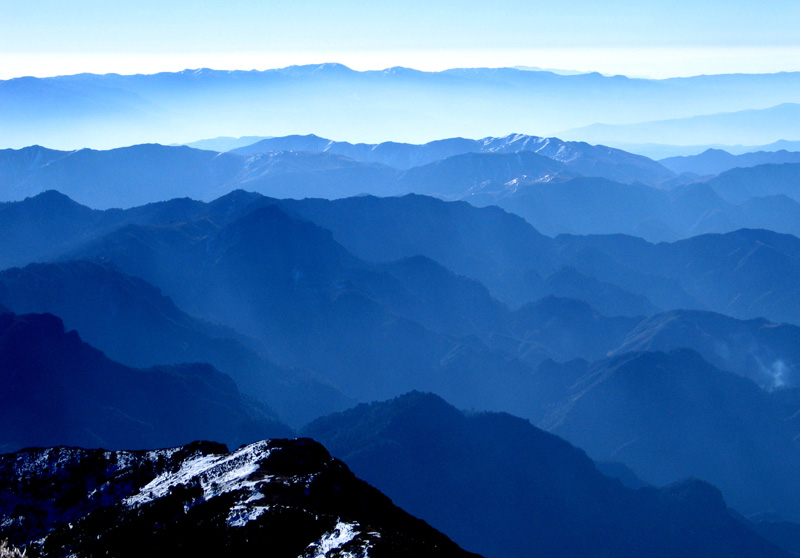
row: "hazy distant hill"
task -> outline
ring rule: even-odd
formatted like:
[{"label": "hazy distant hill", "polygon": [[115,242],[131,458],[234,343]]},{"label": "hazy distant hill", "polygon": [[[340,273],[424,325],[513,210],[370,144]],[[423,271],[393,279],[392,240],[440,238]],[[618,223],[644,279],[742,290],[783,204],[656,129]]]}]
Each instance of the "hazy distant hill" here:
[{"label": "hazy distant hill", "polygon": [[[323,136],[366,142],[396,141],[421,143],[435,138],[501,136],[518,130],[544,135],[597,123],[626,124],[742,110],[800,102],[800,78],[797,73],[701,76],[662,80],[636,79],[592,73],[571,76],[506,68],[470,68],[428,73],[405,68],[358,72],[338,64],[321,64],[260,71],[217,71],[205,69],[150,75],[80,75],[45,78],[22,78],[0,81],[0,145],[17,148],[38,143],[64,149],[103,148],[150,142],[170,144],[193,138],[212,138],[224,135],[284,135],[313,130]],[[751,144],[797,137],[776,132],[792,122],[771,121],[764,141],[752,134],[741,143]],[[712,143],[724,143],[732,138],[725,128],[712,137]],[[665,137],[648,139],[665,143]],[[678,144],[693,141],[684,136]]]},{"label": "hazy distant hill", "polygon": [[246,146],[268,138],[267,136],[243,136],[238,138],[230,137],[219,137],[199,140],[182,144],[192,148],[216,151],[219,152],[225,152],[233,150],[237,148]]},{"label": "hazy distant hill", "polygon": [[658,350],[667,351],[686,346],[698,351],[708,361],[721,369],[738,373],[769,389],[785,386],[800,386],[800,328],[787,324],[776,324],[763,319],[738,320],[716,313],[682,310],[675,310],[644,319],[634,328],[628,331],[624,340],[613,353],[619,355],[629,351]]},{"label": "hazy distant hill", "polygon": [[655,142],[642,143],[610,142],[610,145],[629,152],[639,154],[657,160],[674,157],[692,157],[701,154],[709,149],[722,150],[734,155],[740,155],[762,151],[769,152],[781,151],[796,152],[800,151],[800,141],[779,140],[763,145],[732,145],[722,142],[700,145],[672,145]]},{"label": "hazy distant hill", "polygon": [[773,151],[761,151],[735,155],[720,149],[708,149],[702,153],[694,156],[672,157],[660,160],[659,162],[677,174],[686,173],[692,173],[700,176],[713,175],[738,167],[750,167],[765,164],[800,163],[800,152],[783,150]]},{"label": "hazy distant hill", "polygon": [[736,143],[748,145],[773,142],[783,138],[800,138],[800,105],[785,96],[783,103],[769,108],[740,110],[733,112],[720,112],[718,107],[714,113],[707,112],[700,115],[674,119],[645,121],[629,124],[597,124],[571,129],[557,133],[562,137],[595,143],[626,144],[658,143],[682,145],[697,145],[717,143]]},{"label": "hazy distant hill", "polygon": [[733,203],[742,203],[751,199],[759,197],[784,195],[792,199],[796,202],[800,202],[800,163],[785,163],[783,164],[766,164],[748,168],[740,168],[729,170],[709,180],[708,184],[723,198]]}]

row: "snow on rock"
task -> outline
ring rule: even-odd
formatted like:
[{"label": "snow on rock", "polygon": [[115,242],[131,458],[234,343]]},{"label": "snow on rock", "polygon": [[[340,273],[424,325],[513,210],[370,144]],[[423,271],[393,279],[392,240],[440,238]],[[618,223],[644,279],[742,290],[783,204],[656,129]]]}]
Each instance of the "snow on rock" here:
[{"label": "snow on rock", "polygon": [[[308,548],[304,558],[326,558],[331,551],[339,549],[354,540],[360,533],[358,523],[346,523],[339,520],[333,530],[324,534],[320,540],[315,543],[311,544]],[[338,553],[337,555],[343,558],[356,555],[349,553]],[[363,552],[359,552],[356,556],[367,557],[366,548]]]},{"label": "snow on rock", "polygon": [[[258,481],[248,480],[259,469],[259,462],[267,458],[273,450],[269,446],[269,441],[263,441],[243,447],[233,453],[222,455],[195,455],[183,461],[179,470],[175,472],[166,471],[141,488],[138,493],[125,499],[124,504],[131,507],[140,506],[166,496],[173,487],[199,482],[203,492],[202,501],[234,490],[253,489]],[[260,479],[261,483],[267,479]]]}]

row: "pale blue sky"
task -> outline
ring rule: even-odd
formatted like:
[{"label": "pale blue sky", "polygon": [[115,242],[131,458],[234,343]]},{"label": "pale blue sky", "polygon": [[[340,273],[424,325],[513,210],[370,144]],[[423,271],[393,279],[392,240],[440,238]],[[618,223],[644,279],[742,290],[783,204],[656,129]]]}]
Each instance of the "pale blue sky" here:
[{"label": "pale blue sky", "polygon": [[357,69],[376,69],[399,65],[435,70],[455,66],[500,66],[523,65],[658,76],[706,73],[800,70],[800,3],[796,0],[745,1],[699,0],[530,1],[420,0],[385,2],[299,0],[278,2],[233,0],[154,1],[40,0],[0,0],[0,79],[20,75],[50,75],[80,71],[144,72],[205,66],[226,69],[263,69],[296,63],[341,62]]}]

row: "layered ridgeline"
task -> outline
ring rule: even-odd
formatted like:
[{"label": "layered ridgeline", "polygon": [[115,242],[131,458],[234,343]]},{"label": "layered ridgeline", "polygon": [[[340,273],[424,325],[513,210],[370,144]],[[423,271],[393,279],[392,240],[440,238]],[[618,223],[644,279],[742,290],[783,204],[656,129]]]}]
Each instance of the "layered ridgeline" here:
[{"label": "layered ridgeline", "polygon": [[134,369],[109,360],[98,350],[82,342],[75,331],[65,332],[62,322],[51,314],[28,314],[20,316],[0,313],[0,378],[3,388],[0,398],[0,416],[3,426],[0,435],[0,447],[4,452],[31,446],[67,445],[121,449],[162,447],[186,443],[198,439],[212,438],[236,445],[266,437],[291,435],[291,429],[279,422],[269,408],[241,394],[232,380],[206,364],[190,364]]},{"label": "layered ridgeline", "polygon": [[[337,409],[349,402],[391,398],[413,389],[436,392],[459,407],[510,412],[561,434],[589,451],[592,458],[627,461],[644,480],[658,485],[694,475],[718,485],[734,508],[747,513],[772,511],[795,520],[797,491],[786,491],[794,476],[797,399],[797,327],[760,319],[748,321],[701,309],[751,316],[796,316],[798,239],[765,231],[744,231],[655,245],[628,236],[546,238],[521,219],[501,210],[419,196],[293,201],[236,192],[210,203],[179,200],[122,211],[92,211],[53,193],[3,207],[36,229],[40,222],[60,231],[61,261],[0,272],[0,304],[19,312],[54,312],[102,350],[120,359],[140,359],[150,343],[156,360],[206,359],[232,375],[245,394],[261,398],[294,426]],[[23,262],[54,251],[42,231],[33,243],[19,243],[15,257]],[[641,405],[641,392],[670,400],[670,406]],[[11,246],[24,228],[7,227],[5,239]],[[591,440],[584,442],[579,424],[591,421]],[[619,402],[616,416],[602,403]],[[224,325],[214,327],[189,315]],[[696,350],[658,353],[686,347]]]},{"label": "layered ridgeline", "polygon": [[672,172],[651,159],[607,147],[518,134],[474,140],[454,138],[418,145],[389,142],[373,145],[337,142],[311,135],[267,139],[227,153],[219,153],[182,146],[138,145],[104,151],[85,149],[74,151],[57,151],[37,146],[0,151],[0,200],[19,200],[49,189],[56,189],[85,204],[96,208],[127,207],[184,196],[208,200],[240,187],[279,197],[342,197],[364,193],[391,195],[413,192],[461,197],[485,183],[500,184],[522,177],[547,181],[585,175],[601,177],[627,183],[637,181],[654,185],[675,177]]},{"label": "layered ridgeline", "polygon": [[320,414],[345,409],[353,402],[331,385],[307,371],[277,366],[254,349],[255,342],[229,328],[217,326],[186,314],[156,288],[144,281],[117,271],[109,264],[102,265],[85,261],[68,261],[55,264],[32,264],[22,269],[13,268],[0,272],[0,298],[16,313],[51,313],[64,320],[67,329],[77,330],[85,341],[101,350],[110,358],[131,367],[143,367],[191,362],[207,363],[233,378],[243,391],[269,404],[287,422],[298,426]]},{"label": "layered ridgeline", "polygon": [[395,502],[449,534],[457,543],[491,557],[559,556],[570,557],[593,555],[624,556],[780,556],[783,552],[754,535],[747,523],[728,510],[717,489],[699,480],[688,480],[661,489],[647,488],[635,490],[601,474],[583,452],[523,420],[501,413],[462,413],[432,394],[412,393],[390,401],[358,406],[352,410],[315,421],[304,432],[324,442],[331,452],[347,461],[354,471],[392,497]]},{"label": "layered ridgeline", "polygon": [[661,159],[659,162],[677,174],[689,173],[700,176],[716,175],[734,168],[747,168],[765,164],[800,163],[800,153],[783,149],[772,151],[756,151],[739,154],[733,154],[725,150],[710,148],[696,155],[688,156],[677,156]]},{"label": "layered ridgeline", "polygon": [[[679,145],[736,144],[749,145],[774,142],[780,139],[795,139],[799,137],[796,123],[800,114],[800,106],[797,101],[785,102],[790,98],[785,96],[784,101],[762,108],[764,103],[758,104],[759,108],[747,107],[743,110],[721,112],[717,110],[664,120],[638,121],[623,124],[597,123],[559,133],[564,137],[576,138],[613,145],[622,145],[656,143]],[[648,146],[642,146],[646,151]]]},{"label": "layered ridgeline", "polygon": [[[258,227],[258,221],[289,211],[334,233],[327,241],[340,245],[325,255],[331,263],[346,251],[350,253],[345,259],[353,263],[353,256],[378,263],[419,255],[430,257],[454,272],[481,281],[496,298],[518,305],[548,294],[585,298],[608,315],[651,313],[660,309],[708,309],[741,318],[765,317],[772,320],[798,323],[797,296],[798,246],[796,237],[760,230],[742,230],[722,235],[703,235],[677,242],[653,244],[628,236],[543,236],[522,220],[495,208],[477,209],[463,203],[450,204],[419,196],[380,199],[365,197],[336,200],[279,201],[239,191],[208,204],[183,199],[124,211],[92,211],[54,193],[0,206],[0,211],[11,218],[3,221],[4,267],[66,256],[110,259],[130,274],[149,280],[181,305],[177,275],[195,273],[193,269],[182,270],[166,254],[183,251],[184,245],[201,258],[199,241],[208,242],[216,235],[215,247],[239,238],[243,247],[283,233],[252,230],[235,238],[229,231]],[[305,223],[309,236],[292,242],[309,242],[314,234],[324,239],[327,232]],[[247,218],[247,212],[262,208],[260,216]],[[297,219],[289,216],[278,220],[287,225]],[[156,278],[148,268],[163,269]],[[244,258],[237,265],[256,265]],[[192,256],[178,254],[179,261]],[[284,208],[266,211],[267,206]]]},{"label": "layered ridgeline", "polygon": [[668,352],[627,353],[590,363],[579,361],[562,364],[546,361],[537,368],[535,375],[542,384],[536,393],[544,396],[537,424],[582,448],[595,460],[620,461],[631,467],[643,480],[659,486],[691,475],[708,481],[720,488],[730,506],[749,516],[767,510],[797,522],[797,461],[800,456],[795,442],[799,427],[796,415],[799,408],[797,387],[767,392],[750,381],[714,367],[691,349],[678,349]]},{"label": "layered ridgeline", "polygon": [[201,441],[177,448],[135,452],[67,448],[31,449],[0,456],[0,485],[14,487],[14,498],[0,498],[0,537],[51,557],[112,555],[117,556],[228,556],[260,554],[277,557],[362,556],[472,556],[426,524],[395,507],[387,497],[354,476],[342,462],[331,458],[323,447],[309,439],[261,441],[230,452],[223,445]]},{"label": "layered ridgeline", "polygon": [[[706,233],[725,233],[741,228],[764,228],[790,234],[800,234],[800,200],[797,163],[761,155],[740,156],[746,168],[736,168],[702,178],[688,172],[679,176],[653,160],[610,148],[535,136],[515,135],[477,140],[454,138],[418,145],[394,143],[352,144],[311,136],[291,136],[265,139],[229,153],[149,144],[104,151],[59,152],[38,147],[0,151],[0,199],[19,200],[53,188],[93,208],[128,207],[184,196],[209,201],[239,187],[277,198],[337,198],[365,194],[383,196],[413,193],[435,196],[448,200],[465,200],[476,206],[497,205],[521,216],[544,234],[631,234],[652,241],[670,241]],[[761,158],[764,164],[749,166]]]},{"label": "layered ridgeline", "polygon": [[[103,267],[75,263],[5,272],[1,279],[9,293],[0,300],[17,312],[81,313],[80,303],[68,310],[69,302],[103,294],[107,299],[93,302],[102,316],[118,316],[112,311],[129,292],[148,302],[134,311],[164,317],[173,329],[203,330],[204,339],[235,335],[184,316],[155,289],[127,276],[139,277],[160,289],[182,308],[265,340],[286,358],[303,327],[310,339],[330,331],[303,325],[311,312],[318,325],[337,316],[322,307],[363,299],[366,306],[349,309],[368,319],[367,307],[404,319],[395,325],[418,323],[432,335],[475,335],[487,344],[525,338],[525,332],[543,328],[526,322],[523,314],[509,319],[509,310],[492,298],[518,306],[549,294],[585,300],[606,316],[644,316],[671,309],[707,309],[745,319],[764,316],[775,321],[800,322],[796,306],[800,248],[796,238],[762,231],[740,231],[726,235],[707,235],[675,243],[654,245],[629,237],[611,236],[547,238],[514,216],[490,207],[484,209],[417,196],[381,199],[365,197],[328,202],[323,200],[281,201],[238,192],[208,204],[180,200],[123,211],[91,212],[54,193],[2,207],[16,216],[3,231],[6,244],[17,252],[4,265],[53,258],[54,248],[47,239],[59,238],[63,258],[81,258],[104,262]],[[136,346],[123,350],[101,339],[107,332],[89,311],[68,318],[69,327],[92,329],[83,334],[119,359],[140,358]],[[211,348],[213,344],[184,336],[174,344],[165,342],[158,358],[171,362],[212,357],[178,347]],[[620,346],[603,341],[594,352],[556,350],[551,356],[596,358]],[[769,368],[777,359],[796,360],[783,349],[772,358],[767,351],[756,359]],[[134,312],[125,328],[133,334],[149,321]],[[83,284],[109,285],[104,290],[80,289]],[[691,345],[710,357],[714,352],[698,343]],[[297,357],[311,360],[314,349]],[[228,372],[226,366],[221,358],[213,363]],[[756,367],[746,374],[757,379]],[[137,366],[153,362],[130,361]]]},{"label": "layered ridgeline", "polygon": [[[30,77],[0,81],[0,103],[5,109],[0,117],[0,143],[17,148],[38,142],[57,147],[95,146],[102,147],[156,140],[162,143],[219,136],[220,130],[245,136],[261,129],[275,136],[303,130],[318,130],[321,134],[374,141],[376,133],[403,141],[460,136],[502,135],[514,130],[540,130],[547,134],[597,123],[628,124],[733,112],[800,102],[799,74],[721,75],[655,80],[590,74],[566,75],[515,68],[468,68],[426,73],[406,68],[359,72],[338,64],[321,64],[260,71],[217,71],[205,69],[150,75],[75,75],[39,79]],[[679,144],[724,143],[731,140],[749,145],[797,138],[796,118],[781,116],[761,119],[755,127],[746,113],[734,127],[713,127],[709,121],[679,126]],[[658,128],[636,134],[633,142],[664,142],[670,129]],[[742,139],[733,137],[731,129],[743,129]]]},{"label": "layered ridgeline", "polygon": [[[530,529],[543,531],[535,538],[537,550],[577,556],[593,548],[611,549],[619,556],[634,555],[650,548],[665,548],[665,555],[726,555],[730,543],[749,555],[782,555],[732,519],[715,489],[700,483],[684,483],[659,492],[633,493],[602,477],[579,451],[517,419],[504,415],[484,415],[468,420],[434,396],[413,395],[385,405],[325,419],[308,427],[305,432],[332,445],[338,455],[345,455],[341,443],[365,444],[375,453],[375,467],[356,471],[391,495],[404,495],[397,502],[455,537],[461,544],[489,555],[527,555],[531,546]],[[141,544],[185,550],[187,536],[197,541],[196,522],[208,529],[202,543],[229,549],[258,541],[276,524],[282,545],[312,544],[280,498],[286,495],[285,479],[275,496],[275,466],[253,461],[250,447],[225,457],[217,447],[195,446],[184,451],[199,453],[171,466],[172,452],[144,452],[137,455],[76,450],[25,451],[13,457],[11,475],[32,487],[36,497],[8,509],[1,533],[21,544],[45,534],[47,555],[60,555],[53,549],[70,548],[80,556],[88,548],[116,549],[137,537]],[[245,404],[225,378],[202,366],[135,371],[110,362],[72,335],[65,335],[58,320],[49,315],[6,316],[0,357],[7,372],[3,424],[19,431],[5,448],[53,443],[113,447],[161,447],[176,439],[198,437],[237,440],[287,430],[254,417],[252,404]],[[754,457],[762,471],[746,470],[748,484],[759,483],[755,496],[780,511],[771,498],[791,485],[791,480],[778,475],[771,461],[777,451],[787,461],[794,460],[790,450],[775,444],[775,425],[749,410],[722,409],[732,423],[746,422],[774,433],[766,441],[760,432],[737,434],[751,444],[757,438],[761,446]],[[158,503],[128,519],[126,505],[138,497],[123,498],[119,491],[133,490],[129,478],[157,466],[156,479],[139,491]],[[42,517],[34,511],[53,498],[70,504],[49,511],[43,524],[31,525],[26,517]],[[745,408],[742,400],[720,389],[698,390],[698,400],[720,395],[736,409]],[[721,537],[674,537],[675,521],[681,533],[702,524]],[[689,448],[695,460],[683,466],[690,471],[698,459],[710,460],[719,447]],[[86,481],[90,492],[76,504],[73,483]],[[73,495],[67,500],[37,488],[41,482]],[[303,482],[305,469],[280,470],[284,477]],[[363,450],[350,449],[346,459],[360,465],[366,458]],[[259,498],[253,498],[253,471],[270,481],[258,486]],[[639,432],[653,432],[650,422],[664,419],[653,410]],[[201,504],[207,504],[204,514],[196,510],[175,523],[170,519]],[[325,537],[328,542],[344,535],[338,522]],[[448,460],[473,464],[474,470],[447,466]],[[703,444],[715,443],[715,433],[700,432]],[[629,459],[637,453],[636,447],[611,457]],[[381,477],[390,461],[393,485]],[[72,480],[52,483],[52,477],[39,478],[42,473]],[[309,458],[304,452],[296,467],[308,466]],[[58,519],[63,516],[76,525],[67,529]],[[768,477],[780,490],[771,490],[763,484]],[[121,520],[110,523],[106,514],[112,511]],[[735,470],[739,463],[729,460],[725,471]],[[497,490],[497,478],[507,479],[503,490]],[[192,491],[196,485],[203,487],[202,497]],[[726,432],[727,439],[736,440],[737,432]],[[469,498],[458,492],[469,486]],[[329,512],[342,519],[340,508]],[[686,435],[671,425],[666,430]],[[511,499],[505,490],[523,497]],[[630,412],[620,404],[619,415]],[[480,533],[479,540],[463,535]],[[375,444],[372,435],[386,440]],[[286,529],[287,520],[298,529]],[[270,502],[264,510],[259,499]]]}]

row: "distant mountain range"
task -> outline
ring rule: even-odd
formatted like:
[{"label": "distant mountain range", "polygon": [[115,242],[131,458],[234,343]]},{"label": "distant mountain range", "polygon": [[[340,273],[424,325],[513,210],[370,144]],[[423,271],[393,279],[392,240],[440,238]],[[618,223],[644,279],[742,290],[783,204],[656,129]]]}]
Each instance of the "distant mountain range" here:
[{"label": "distant mountain range", "polygon": [[767,108],[753,109],[697,115],[667,120],[655,120],[629,124],[594,124],[559,132],[558,136],[590,142],[615,145],[624,144],[661,143],[679,145],[692,145],[717,143],[721,142],[747,144],[769,143],[783,138],[793,140],[800,138],[800,104],[793,102]]},{"label": "distant mountain range", "polygon": [[675,176],[672,172],[651,159],[608,148],[550,138],[517,135],[473,141],[457,138],[420,145],[389,143],[374,145],[356,145],[328,140],[311,135],[268,139],[230,153],[219,153],[180,146],[141,145],[105,151],[83,150],[72,152],[55,151],[37,146],[16,150],[0,150],[0,200],[19,200],[49,189],[56,189],[93,208],[128,207],[180,197],[209,200],[241,187],[280,197],[344,197],[357,194],[394,195],[412,192],[462,197],[475,188],[489,183],[500,184],[523,178],[548,181],[582,175],[599,176],[624,182],[638,181],[656,185]]},{"label": "distant mountain range", "polygon": [[[312,135],[265,139],[251,145],[231,151],[243,155],[274,151],[290,151],[323,152],[339,155],[365,163],[376,163],[404,170],[428,165],[454,157],[471,153],[507,153],[532,152],[562,164],[569,170],[579,175],[600,176],[624,182],[640,181],[655,184],[671,178],[671,174],[645,157],[602,146],[594,146],[580,142],[565,142],[557,138],[547,138],[518,134],[501,137],[489,137],[478,140],[455,138],[435,141],[419,145],[389,142],[378,144],[354,144],[332,141]],[[458,173],[452,175],[447,168],[438,170],[442,177],[451,181],[464,180]],[[549,170],[549,174],[558,174],[562,167],[554,164]],[[450,166],[461,166],[456,161]]]},{"label": "distant mountain range", "polygon": [[700,176],[715,175],[739,167],[752,167],[767,164],[800,163],[800,152],[783,150],[773,151],[759,151],[736,155],[720,149],[709,149],[695,156],[674,157],[662,159],[659,162],[677,174],[690,173]]},{"label": "distant mountain range", "polygon": [[673,157],[682,157],[698,155],[709,149],[723,150],[734,155],[739,155],[764,151],[770,152],[784,150],[792,152],[800,151],[800,141],[780,140],[763,145],[732,145],[721,142],[717,143],[700,145],[677,145],[661,144],[657,142],[637,143],[614,142],[610,144],[615,147],[629,152],[639,154],[657,160]]},{"label": "distant mountain range", "polygon": [[[0,204],[0,555],[9,541],[33,556],[261,555],[311,558],[361,556],[557,556],[789,558],[800,554],[800,145],[800,74],[720,75],[661,80],[504,68],[421,72],[404,68],[358,72],[336,63],[251,72],[188,71],[153,75],[82,75],[0,81],[0,144]],[[661,154],[660,161],[585,140]]]},{"label": "distant mountain range", "polygon": [[[667,161],[683,171],[682,163],[699,171],[710,157],[718,167],[744,166],[701,178],[695,173],[676,174],[653,160],[612,149],[550,138],[517,135],[476,141],[456,138],[419,145],[391,143],[369,145],[337,142],[311,135],[265,139],[242,150],[243,154],[210,152],[184,147],[142,145],[108,151],[59,152],[39,147],[0,151],[0,197],[16,201],[53,187],[94,208],[131,207],[182,196],[209,201],[239,187],[279,198],[337,198],[366,194],[389,196],[417,193],[453,200],[463,199],[477,206],[496,205],[522,216],[544,234],[630,234],[652,241],[671,241],[707,233],[726,233],[742,228],[767,228],[777,232],[800,235],[800,199],[797,168],[800,163],[765,164],[761,161],[796,160],[791,152],[759,153],[734,157],[711,152],[693,162]],[[12,209],[0,207],[9,226],[15,222]],[[5,256],[10,258],[20,247],[7,244]],[[129,223],[141,222],[134,214],[128,213]],[[186,211],[191,211],[192,202],[185,200]]]},{"label": "distant mountain range", "polygon": [[[660,80],[638,79],[594,73],[571,75],[507,68],[470,68],[428,73],[405,68],[358,72],[338,64],[320,64],[262,71],[217,71],[205,69],[150,75],[85,74],[47,78],[24,77],[0,82],[0,145],[18,148],[38,143],[64,149],[85,147],[106,148],[148,142],[172,143],[221,136],[286,135],[314,130],[323,135],[368,142],[379,142],[391,137],[398,141],[424,142],[434,138],[502,136],[517,130],[546,136],[600,122],[623,125],[755,109],[800,102],[800,74],[718,75]],[[797,138],[778,133],[791,127],[791,122],[772,121],[758,132],[766,139],[744,138],[743,143],[750,144]],[[710,143],[724,143],[732,139],[728,130],[718,128]],[[687,134],[678,143],[707,143]],[[644,141],[665,143],[665,139],[655,136]]]}]

